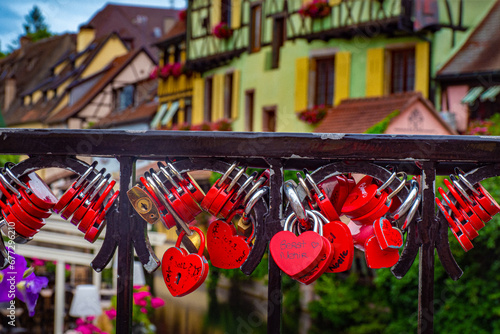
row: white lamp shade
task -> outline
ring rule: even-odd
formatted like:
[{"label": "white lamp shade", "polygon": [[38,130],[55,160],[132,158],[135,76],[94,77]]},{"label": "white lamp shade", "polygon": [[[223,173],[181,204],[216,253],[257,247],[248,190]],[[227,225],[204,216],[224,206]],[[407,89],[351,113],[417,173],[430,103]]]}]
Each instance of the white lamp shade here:
[{"label": "white lamp shade", "polygon": [[136,261],[134,261],[133,280],[133,284],[134,286],[138,285],[142,286],[146,284],[145,280],[145,276],[142,264],[140,262]]},{"label": "white lamp shade", "polygon": [[69,312],[72,317],[81,317],[96,316],[101,314],[102,312],[99,293],[97,287],[93,285],[78,285],[76,289]]}]

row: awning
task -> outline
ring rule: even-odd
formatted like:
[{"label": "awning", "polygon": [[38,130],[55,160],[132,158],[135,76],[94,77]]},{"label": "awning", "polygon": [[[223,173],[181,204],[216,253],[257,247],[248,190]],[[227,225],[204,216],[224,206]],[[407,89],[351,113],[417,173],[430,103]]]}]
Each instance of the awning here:
[{"label": "awning", "polygon": [[179,107],[179,103],[180,102],[176,101],[172,103],[168,111],[164,117],[162,118],[161,123],[162,126],[167,125],[173,117],[177,111]]},{"label": "awning", "polygon": [[158,126],[162,118],[167,110],[167,103],[165,103],[161,105],[158,111],[154,117],[150,124],[150,128],[152,129],[156,129]]},{"label": "awning", "polygon": [[480,94],[484,91],[484,87],[472,87],[461,101],[462,104],[467,104],[471,105],[476,101]]},{"label": "awning", "polygon": [[500,92],[500,86],[493,86],[489,88],[481,95],[480,100],[482,102],[488,100],[493,102],[494,100],[495,102],[496,97]]}]

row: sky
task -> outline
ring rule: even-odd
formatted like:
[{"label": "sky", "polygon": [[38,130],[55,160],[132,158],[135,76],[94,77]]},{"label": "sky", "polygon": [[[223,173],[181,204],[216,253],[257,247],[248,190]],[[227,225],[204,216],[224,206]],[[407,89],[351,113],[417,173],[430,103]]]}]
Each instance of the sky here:
[{"label": "sky", "polygon": [[180,8],[185,7],[186,0],[114,0],[112,1],[100,0],[7,0],[0,0],[0,51],[7,51],[13,40],[17,40],[19,36],[24,32],[23,25],[26,16],[35,4],[40,8],[43,14],[51,32],[57,34],[68,32],[77,32],[80,25],[88,22],[93,15],[108,3],[147,6],[169,8]]}]

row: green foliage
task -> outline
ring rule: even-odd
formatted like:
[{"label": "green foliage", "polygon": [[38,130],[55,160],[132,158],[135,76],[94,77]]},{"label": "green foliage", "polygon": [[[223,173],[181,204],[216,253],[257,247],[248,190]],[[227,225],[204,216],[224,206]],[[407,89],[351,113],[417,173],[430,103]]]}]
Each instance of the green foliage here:
[{"label": "green foliage", "polygon": [[34,42],[38,40],[52,36],[52,32],[49,32],[47,24],[45,22],[45,18],[42,13],[38,6],[34,5],[29,14],[25,16],[26,23],[22,24],[25,31],[25,35],[31,39]]},{"label": "green foliage", "polygon": [[11,162],[15,164],[16,164],[19,162],[20,158],[20,156],[16,155],[0,155],[0,167],[3,167],[7,162]]},{"label": "green foliage", "polygon": [[385,133],[385,131],[393,118],[400,114],[400,110],[396,110],[390,114],[381,121],[377,123],[365,131],[366,134],[381,134]]}]

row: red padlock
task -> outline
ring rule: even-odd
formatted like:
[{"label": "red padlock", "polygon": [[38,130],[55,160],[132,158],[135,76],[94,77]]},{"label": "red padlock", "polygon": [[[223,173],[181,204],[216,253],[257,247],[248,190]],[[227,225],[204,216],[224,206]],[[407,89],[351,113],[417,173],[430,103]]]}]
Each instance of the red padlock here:
[{"label": "red padlock", "polygon": [[339,220],[339,216],[333,204],[322,187],[318,186],[309,173],[305,169],[304,171],[307,181],[312,188],[312,197],[317,206],[318,210],[325,215],[328,220],[331,221]]},{"label": "red padlock", "polygon": [[461,169],[457,168],[456,169],[458,172],[458,176],[461,182],[465,184],[472,192],[472,196],[476,199],[487,212],[492,216],[500,212],[500,206],[487,190],[478,182],[475,186],[470,183],[465,177],[464,173]]},{"label": "red padlock", "polygon": [[109,194],[112,190],[115,184],[113,179],[95,203],[91,203],[87,209],[83,216],[79,221],[78,228],[81,232],[85,233],[90,227],[94,221],[99,215],[103,207],[103,203]]},{"label": "red padlock", "polygon": [[448,223],[450,228],[452,231],[455,237],[461,246],[466,252],[473,248],[473,244],[459,224],[457,224],[451,216],[437,197],[435,199],[437,205],[439,209],[443,214]]},{"label": "red padlock", "polygon": [[382,249],[376,236],[374,235],[367,240],[365,244],[365,256],[366,262],[368,267],[372,269],[388,268],[394,266],[399,260],[399,254],[398,249],[390,248]]},{"label": "red padlock", "polygon": [[386,192],[378,192],[379,189],[377,185],[373,183],[373,177],[367,175],[360,180],[356,185],[356,186],[350,193],[346,199],[342,208],[342,213],[350,218],[363,216],[376,208],[381,201],[381,196]]},{"label": "red padlock", "polygon": [[482,220],[466,205],[465,204],[465,208],[460,205],[460,201],[456,201],[459,205],[458,206],[454,206],[454,205],[451,201],[451,200],[448,195],[447,197],[445,190],[440,187],[439,186],[438,190],[447,205],[451,207],[452,206],[456,207],[467,222],[468,220],[477,232],[485,226]]},{"label": "red padlock", "polygon": [[236,186],[237,182],[245,172],[246,167],[240,169],[237,174],[229,184],[222,185],[217,195],[212,202],[209,208],[208,212],[215,216],[218,216],[224,206],[231,198],[237,194],[237,190]]},{"label": "red padlock", "polygon": [[158,208],[160,216],[160,218],[166,228],[169,229],[176,225],[175,219],[173,217],[166,208],[163,203],[165,199],[161,200],[156,196],[155,192],[152,188],[148,183],[144,177],[140,177],[140,180],[146,190],[146,192],[150,197],[156,204]]},{"label": "red padlock", "polygon": [[104,167],[85,187],[81,187],[80,189],[71,201],[60,213],[61,217],[68,220],[73,214],[88,197],[93,188],[103,177],[106,170]]},{"label": "red padlock", "polygon": [[237,163],[233,163],[223,175],[223,176],[216,181],[209,190],[206,194],[201,203],[201,205],[202,209],[208,212],[210,212],[210,208],[212,204],[212,203],[216,198],[224,185],[228,186],[226,182],[233,170],[237,167]]},{"label": "red padlock", "polygon": [[80,189],[84,187],[85,183],[87,182],[87,178],[92,172],[97,164],[95,161],[85,172],[85,173],[78,177],[73,183],[65,192],[53,207],[52,210],[56,213],[60,213],[71,201],[77,194]]},{"label": "red padlock", "polygon": [[193,253],[189,254],[180,248],[180,243],[186,232],[181,230],[175,246],[168,249],[164,254],[162,260],[162,272],[165,283],[169,291],[174,297],[178,297],[186,295],[197,289],[204,281],[208,275],[209,267],[207,260],[203,255],[205,244],[205,237],[202,231],[196,227],[190,225],[189,229],[196,232],[200,235],[200,247],[197,253]]},{"label": "red padlock", "polygon": [[115,183],[113,179],[108,185],[109,178],[112,176],[109,174],[107,174],[96,187],[90,195],[86,199],[77,210],[76,210],[71,218],[71,222],[75,225],[78,225],[82,220],[84,216],[88,210],[94,203],[97,199],[99,200],[99,193],[106,185],[106,188],[102,194],[106,193],[105,197],[109,194],[109,190],[106,194],[107,187],[111,190]]},{"label": "red padlock", "polygon": [[32,237],[37,233],[39,232],[39,229],[34,229],[28,226],[21,221],[10,212],[3,210],[1,210],[2,215],[6,221],[8,225],[14,228],[17,233],[23,237],[28,238]]},{"label": "red padlock", "polygon": [[117,190],[110,199],[95,221],[91,225],[87,230],[84,236],[85,240],[90,241],[88,242],[94,243],[97,239],[106,225],[105,217],[108,211],[114,203],[119,194],[119,190]]},{"label": "red padlock", "polygon": [[451,178],[453,182],[453,187],[466,199],[467,203],[471,208],[485,223],[491,220],[492,216],[476,201],[475,197],[471,196],[469,196],[465,190],[458,181],[458,178],[454,175],[450,175]]},{"label": "red padlock", "polygon": [[453,214],[453,217],[456,218],[457,222],[463,227],[468,236],[471,240],[477,237],[478,235],[477,231],[474,227],[471,222],[467,220],[451,201],[443,191],[441,194],[443,198],[443,199],[447,205],[451,210]]},{"label": "red padlock", "polygon": [[[182,174],[169,162],[167,162],[167,166],[175,177],[178,179],[181,185],[185,186],[188,191],[195,200],[195,201],[199,203],[204,199],[205,195],[203,191],[199,186],[195,180],[187,173]],[[161,162],[158,162],[158,166],[162,172],[165,167]]]}]

